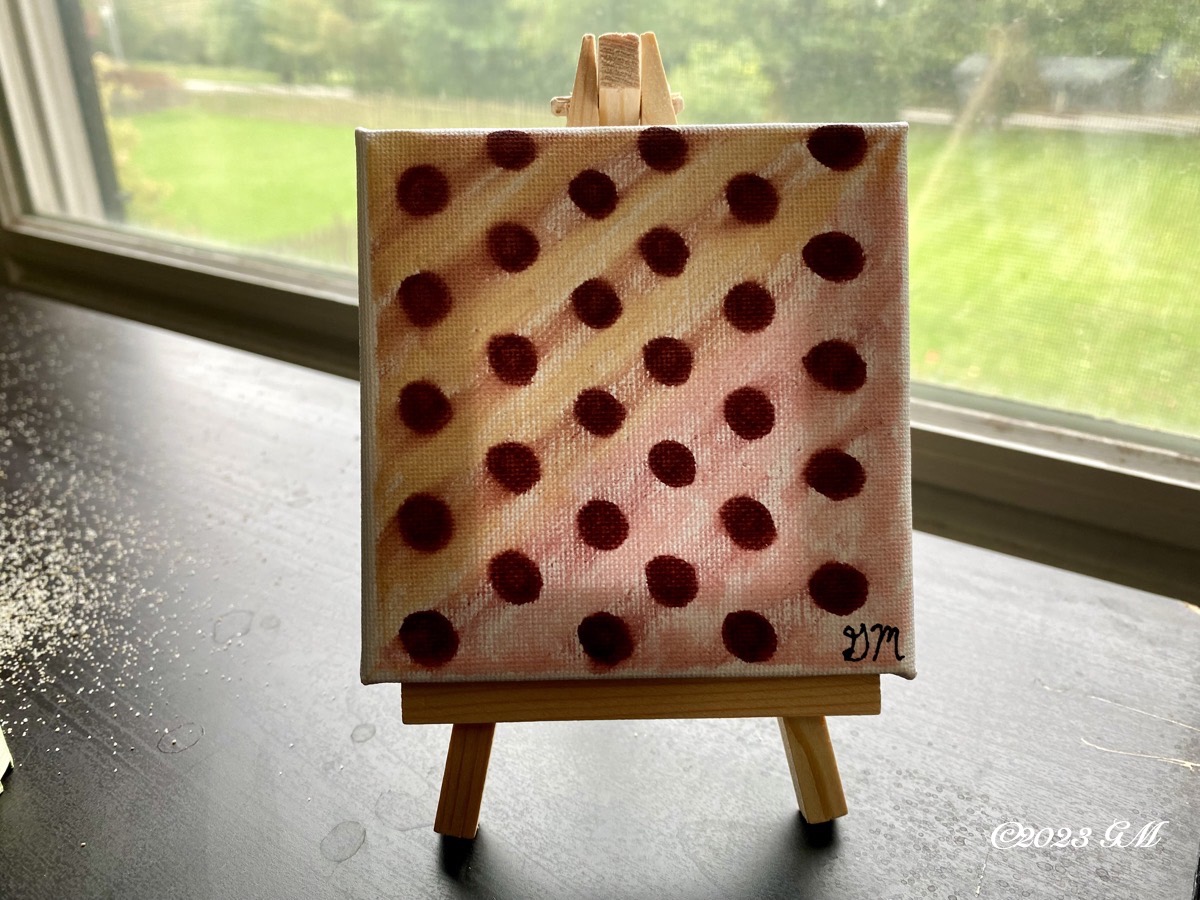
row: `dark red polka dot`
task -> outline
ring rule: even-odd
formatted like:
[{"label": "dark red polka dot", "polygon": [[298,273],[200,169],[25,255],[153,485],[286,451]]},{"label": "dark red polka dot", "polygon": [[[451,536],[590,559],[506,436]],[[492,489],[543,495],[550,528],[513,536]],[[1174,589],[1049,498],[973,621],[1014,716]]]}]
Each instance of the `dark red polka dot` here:
[{"label": "dark red polka dot", "polygon": [[497,266],[510,273],[521,272],[528,268],[536,261],[540,247],[536,236],[525,226],[514,223],[503,223],[494,226],[487,232],[487,245],[489,254]]},{"label": "dark red polka dot", "polygon": [[814,603],[822,609],[839,616],[846,616],[858,610],[867,600],[869,584],[865,575],[851,565],[835,562],[827,562],[818,568],[810,577],[808,585],[810,595]]},{"label": "dark red polka dot", "polygon": [[533,343],[529,338],[514,334],[492,336],[487,345],[487,354],[490,367],[496,376],[502,381],[511,385],[528,385],[536,373],[538,365],[537,351]]},{"label": "dark red polka dot", "polygon": [[517,550],[507,550],[490,559],[488,567],[488,580],[495,591],[503,600],[516,605],[532,602],[538,598],[543,587],[543,579],[538,565],[525,554]]},{"label": "dark red polka dot", "polygon": [[762,503],[747,496],[737,496],[723,503],[719,513],[723,528],[734,543],[743,549],[752,550],[761,550],[771,545],[777,537],[777,531],[770,512]]},{"label": "dark red polka dot", "polygon": [[426,328],[438,323],[447,315],[451,306],[451,297],[449,289],[443,279],[434,273],[426,272],[419,272],[404,279],[397,291],[397,296],[407,317],[412,324],[418,327]]},{"label": "dark red polka dot", "polygon": [[692,484],[696,474],[696,463],[692,453],[684,444],[671,440],[658,441],[648,453],[648,463],[651,470],[658,480],[671,487],[680,487]]},{"label": "dark red polka dot", "polygon": [[625,407],[608,391],[597,388],[583,390],[577,397],[573,409],[574,416],[579,425],[592,434],[604,437],[611,436],[621,427],[626,415]]},{"label": "dark red polka dot", "polygon": [[643,363],[651,376],[662,385],[675,386],[685,383],[690,375],[693,362],[692,352],[686,343],[678,339],[669,337],[660,337],[652,340],[643,347]]},{"label": "dark red polka dot", "polygon": [[687,141],[681,133],[670,128],[656,126],[642,130],[638,137],[638,148],[640,156],[647,166],[657,171],[667,173],[675,171],[682,167],[687,160],[688,150]]},{"label": "dark red polka dot", "polygon": [[739,331],[750,333],[761,331],[772,322],[775,312],[775,300],[769,291],[757,282],[747,281],[734,286],[725,296],[723,304],[723,313],[728,322]]},{"label": "dark red polka dot", "polygon": [[578,639],[583,650],[597,664],[608,667],[617,665],[630,657],[634,649],[634,644],[630,628],[622,618],[606,612],[597,612],[583,619],[577,630]]},{"label": "dark red polka dot", "polygon": [[722,626],[722,639],[726,648],[731,654],[744,661],[753,663],[768,661],[777,650],[777,636],[774,628],[764,616],[748,609],[727,614]]},{"label": "dark red polka dot", "polygon": [[419,381],[408,384],[401,390],[398,405],[401,420],[411,430],[423,436],[439,432],[452,418],[452,407],[447,397],[436,385],[428,381]]},{"label": "dark red polka dot", "polygon": [[809,240],[801,252],[807,267],[823,279],[837,283],[851,281],[861,273],[865,263],[865,257],[861,245],[852,237],[841,232],[828,232],[816,236]]},{"label": "dark red polka dot", "polygon": [[677,557],[666,555],[654,557],[645,567],[646,583],[651,596],[662,605],[670,607],[684,607],[695,598],[698,592],[698,581],[695,567],[686,561]]},{"label": "dark red polka dot", "polygon": [[453,625],[443,614],[434,610],[426,610],[409,614],[404,620],[399,631],[399,639],[405,651],[416,664],[432,668],[443,666],[455,656],[459,645],[459,637]]},{"label": "dark red polka dot", "polygon": [[453,516],[447,504],[439,498],[427,493],[416,493],[408,497],[402,504],[397,513],[397,521],[402,538],[408,546],[417,551],[431,553],[442,549],[451,541],[454,528]]},{"label": "dark red polka dot", "polygon": [[726,185],[725,194],[732,215],[740,221],[749,224],[761,224],[771,221],[777,213],[779,202],[778,193],[772,184],[766,179],[752,173],[743,173],[733,177]]},{"label": "dark red polka dot", "polygon": [[576,316],[582,323],[594,329],[606,329],[615,323],[621,314],[622,306],[620,299],[613,287],[606,280],[599,278],[593,278],[582,283],[572,292],[571,303]]},{"label": "dark red polka dot", "polygon": [[486,139],[487,154],[494,164],[506,170],[521,170],[531,164],[537,155],[537,148],[532,136],[525,132],[513,130],[502,130],[489,133]]},{"label": "dark red polka dot", "polygon": [[811,349],[803,358],[803,364],[810,377],[823,387],[840,392],[849,393],[856,391],[865,383],[867,370],[866,364],[852,344],[836,339],[822,342]]},{"label": "dark red polka dot", "polygon": [[448,203],[450,193],[448,181],[441,171],[432,165],[418,165],[405,170],[397,181],[396,196],[399,206],[410,215],[421,217],[428,216],[442,211]]},{"label": "dark red polka dot", "polygon": [[617,204],[617,192],[615,184],[608,175],[593,169],[588,169],[578,174],[569,184],[568,194],[573,203],[587,216],[594,219],[603,219],[612,213]]},{"label": "dark red polka dot", "polygon": [[660,275],[672,277],[680,275],[685,269],[690,253],[687,243],[679,233],[667,227],[659,227],[646,232],[639,240],[638,245],[639,253],[651,270]]},{"label": "dark red polka dot", "polygon": [[845,171],[855,168],[863,159],[867,151],[867,141],[864,129],[857,125],[841,124],[820,126],[808,138],[807,145],[814,158],[830,169],[841,171]]},{"label": "dark red polka dot", "polygon": [[854,457],[838,449],[824,449],[812,455],[806,464],[804,475],[806,483],[816,491],[833,500],[843,500],[856,496],[863,488],[866,477],[865,472],[860,462]]},{"label": "dark red polka dot", "polygon": [[603,500],[591,500],[577,512],[577,528],[581,540],[588,545],[597,549],[609,551],[617,548],[623,543],[628,535],[629,528],[627,520],[620,508],[614,502]]},{"label": "dark red polka dot", "polygon": [[724,418],[730,428],[740,437],[746,440],[757,440],[770,433],[775,423],[775,412],[773,404],[765,392],[754,387],[744,387],[732,391],[726,398],[724,404]]},{"label": "dark red polka dot", "polygon": [[487,451],[485,460],[488,472],[495,480],[512,493],[519,494],[527,493],[540,479],[541,475],[539,459],[534,451],[526,445],[515,442],[505,442],[492,447]]}]

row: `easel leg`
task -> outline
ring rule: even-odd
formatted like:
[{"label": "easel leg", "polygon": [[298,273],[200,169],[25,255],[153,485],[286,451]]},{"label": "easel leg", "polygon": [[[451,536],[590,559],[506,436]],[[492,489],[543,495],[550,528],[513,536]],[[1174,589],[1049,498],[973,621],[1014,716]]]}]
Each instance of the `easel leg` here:
[{"label": "easel leg", "polygon": [[847,814],[847,806],[825,718],[824,716],[808,717],[782,717],[778,719],[800,810],[810,824],[825,822]]},{"label": "easel leg", "polygon": [[482,724],[455,724],[452,731],[434,829],[435,833],[462,838],[473,838],[477,830],[483,793],[495,728],[494,723]]}]

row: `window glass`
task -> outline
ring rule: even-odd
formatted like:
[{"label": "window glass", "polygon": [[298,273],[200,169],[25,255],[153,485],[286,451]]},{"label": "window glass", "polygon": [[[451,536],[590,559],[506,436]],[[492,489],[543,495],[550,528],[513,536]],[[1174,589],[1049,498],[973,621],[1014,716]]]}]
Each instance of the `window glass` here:
[{"label": "window glass", "polygon": [[77,27],[93,66],[118,187],[107,207],[127,224],[196,240],[351,269],[356,247],[353,127],[554,126],[547,99],[569,92],[581,33],[609,30],[657,31],[671,85],[686,98],[682,122],[909,120],[910,124],[912,355],[917,379],[1161,429],[1200,435],[1200,52],[1200,5],[1163,0],[1119,4],[1102,0],[632,0],[128,0],[82,0]]}]

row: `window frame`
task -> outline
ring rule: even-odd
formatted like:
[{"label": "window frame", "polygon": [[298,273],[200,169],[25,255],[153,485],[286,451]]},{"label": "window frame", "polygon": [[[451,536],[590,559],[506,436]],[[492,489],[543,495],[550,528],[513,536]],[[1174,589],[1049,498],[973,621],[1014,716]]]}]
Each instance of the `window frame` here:
[{"label": "window frame", "polygon": [[[1200,440],[915,381],[911,396],[914,527],[923,530],[1200,603]],[[38,214],[34,198],[55,197],[45,166],[23,167],[17,125],[41,122],[42,146],[25,141],[24,156],[41,151],[54,158],[49,122],[57,129],[56,139],[75,153],[83,136],[62,133],[84,120],[67,91],[40,95],[32,79],[12,77],[13,59],[28,58],[28,42],[36,42],[46,72],[69,72],[61,34],[54,40],[55,19],[35,0],[0,7],[0,57],[9,54],[8,77],[0,59],[0,284],[350,377],[358,377],[357,282],[353,275],[294,262],[264,259],[101,222],[93,209],[61,203],[63,215]],[[89,196],[88,185],[77,185],[57,197]]]}]

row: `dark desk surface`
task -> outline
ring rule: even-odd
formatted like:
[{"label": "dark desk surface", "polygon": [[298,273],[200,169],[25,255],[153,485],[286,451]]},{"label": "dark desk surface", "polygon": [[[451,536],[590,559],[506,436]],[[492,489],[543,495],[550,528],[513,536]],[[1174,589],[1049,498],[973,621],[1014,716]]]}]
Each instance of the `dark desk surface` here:
[{"label": "dark desk surface", "polygon": [[[885,677],[882,716],[830,720],[851,811],[826,841],[801,829],[776,724],[767,720],[564,723],[499,727],[479,836],[473,847],[440,842],[431,829],[449,727],[401,725],[398,685],[363,687],[357,682],[359,557],[358,390],[355,383],[49,302],[0,294],[0,717],[18,765],[0,798],[0,897],[487,897],[1192,898],[1200,833],[1200,613],[1182,603],[921,534],[915,542],[920,677],[912,683]],[[1085,847],[992,849],[992,830],[1011,819],[1039,828],[1093,829]],[[1100,846],[1111,823],[1127,820],[1131,829],[1166,820],[1151,848]]]}]

